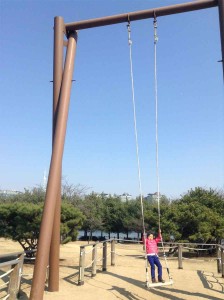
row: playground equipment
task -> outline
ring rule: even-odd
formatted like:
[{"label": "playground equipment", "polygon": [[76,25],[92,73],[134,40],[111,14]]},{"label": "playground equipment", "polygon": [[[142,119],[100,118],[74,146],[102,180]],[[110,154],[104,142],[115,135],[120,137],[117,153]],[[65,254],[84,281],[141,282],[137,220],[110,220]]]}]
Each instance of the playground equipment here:
[{"label": "playground equipment", "polygon": [[[53,82],[53,146],[44,208],[40,231],[36,260],[30,298],[32,300],[42,300],[44,291],[46,271],[49,261],[49,291],[57,291],[59,288],[59,255],[60,233],[60,203],[61,175],[63,152],[65,138],[72,79],[77,41],[77,35],[76,31],[95,27],[108,25],[151,18],[174,14],[215,7],[218,7],[219,13],[220,30],[222,57],[222,65],[224,57],[224,0],[202,0],[182,4],[123,14],[96,19],[65,24],[62,17],[55,17],[54,24],[54,59]],[[63,68],[63,47],[67,46],[67,52]],[[64,36],[69,40],[64,43]]]}]

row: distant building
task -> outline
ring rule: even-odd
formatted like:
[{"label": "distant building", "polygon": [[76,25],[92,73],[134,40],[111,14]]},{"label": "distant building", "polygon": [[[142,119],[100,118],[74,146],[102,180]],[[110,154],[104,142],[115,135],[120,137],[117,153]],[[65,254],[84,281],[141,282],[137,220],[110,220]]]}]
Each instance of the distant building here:
[{"label": "distant building", "polygon": [[110,196],[110,194],[104,193],[105,192],[99,193],[92,192],[92,194],[96,195],[98,197],[105,198],[109,198]]},{"label": "distant building", "polygon": [[119,196],[122,202],[124,202],[132,199],[132,196],[131,195],[127,193],[123,193],[123,194]]},{"label": "distant building", "polygon": [[20,194],[22,194],[22,192],[13,190],[0,190],[0,196],[3,196],[8,197]]},{"label": "distant building", "polygon": [[[156,192],[154,193],[150,193],[146,195],[148,196],[144,197],[144,200],[151,202],[153,201],[157,201],[158,197],[158,193]],[[161,193],[160,195],[159,193],[159,200],[162,196]]]},{"label": "distant building", "polygon": [[105,198],[109,198],[110,195],[106,193],[102,192],[103,193],[99,194],[101,197]]},{"label": "distant building", "polygon": [[111,194],[103,193],[105,192],[100,193],[96,193],[92,192],[94,194],[98,197],[107,198],[111,197],[115,197],[115,198],[119,197],[123,203],[124,202],[132,199],[132,195],[131,195],[127,193],[122,193],[124,194],[120,195],[119,196],[114,194],[113,196]]}]

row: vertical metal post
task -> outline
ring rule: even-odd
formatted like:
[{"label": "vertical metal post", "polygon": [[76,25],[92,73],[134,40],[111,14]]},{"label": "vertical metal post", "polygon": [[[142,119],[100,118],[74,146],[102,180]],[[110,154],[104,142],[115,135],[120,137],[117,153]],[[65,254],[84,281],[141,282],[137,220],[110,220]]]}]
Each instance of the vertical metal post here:
[{"label": "vertical metal post", "polygon": [[107,242],[103,242],[103,262],[102,271],[107,271]]},{"label": "vertical metal post", "polygon": [[178,247],[178,269],[183,269],[182,260],[182,245],[179,244]]},{"label": "vertical metal post", "polygon": [[115,241],[114,238],[111,242],[111,266],[115,266]]},{"label": "vertical metal post", "polygon": [[217,251],[217,272],[220,273],[221,273],[221,248],[218,244],[216,247]]},{"label": "vertical metal post", "polygon": [[44,291],[45,280],[47,265],[49,257],[51,239],[54,221],[54,215],[58,192],[58,182],[60,181],[61,173],[61,169],[67,122],[71,89],[72,78],[74,67],[74,61],[76,49],[77,39],[76,33],[71,33],[68,40],[68,45],[63,76],[58,110],[57,119],[55,130],[54,141],[47,187],[45,202],[41,224],[35,265],[30,297],[30,300],[42,300]]},{"label": "vertical metal post", "polygon": [[82,247],[81,245],[80,250],[80,255],[79,268],[79,272],[78,285],[83,285],[84,283],[84,279],[85,263],[85,248],[84,246]]},{"label": "vertical metal post", "polygon": [[[53,145],[54,141],[55,129],[57,120],[57,116],[59,104],[59,100],[63,71],[63,54],[64,32],[64,22],[62,17],[54,17],[54,41],[53,76],[53,122],[52,143]],[[60,245],[60,228],[61,206],[61,176],[58,183],[58,192],[57,199],[54,216],[54,222],[52,235],[51,239],[51,243],[49,259],[49,271],[48,290],[52,292],[59,290],[59,267]]]},{"label": "vertical metal post", "polygon": [[223,75],[223,81],[224,79],[224,0],[218,0],[219,17],[220,29],[221,46],[222,59]]},{"label": "vertical metal post", "polygon": [[224,278],[224,249],[222,246],[221,251],[221,260],[222,274],[222,278]]},{"label": "vertical metal post", "polygon": [[92,277],[95,277],[96,276],[96,272],[97,258],[97,246],[98,244],[97,243],[93,245],[92,258],[93,263],[92,264]]}]

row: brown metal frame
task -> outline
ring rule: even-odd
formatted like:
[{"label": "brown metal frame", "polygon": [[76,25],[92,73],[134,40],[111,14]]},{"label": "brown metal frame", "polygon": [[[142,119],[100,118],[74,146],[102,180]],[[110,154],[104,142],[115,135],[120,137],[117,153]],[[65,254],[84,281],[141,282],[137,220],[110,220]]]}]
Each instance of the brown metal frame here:
[{"label": "brown metal frame", "polygon": [[154,13],[158,17],[163,16],[198,10],[214,7],[218,5],[218,0],[202,0],[200,1],[190,2],[181,4],[151,9],[127,13],[100,18],[81,21],[77,22],[67,23],[65,24],[66,30],[79,30],[108,25],[116,24],[129,21],[134,21],[151,18],[154,18]]},{"label": "brown metal frame", "polygon": [[[59,106],[60,91],[63,73],[63,57],[64,33],[64,22],[62,16],[54,19],[54,52],[53,75],[53,123],[52,142],[52,146],[53,146],[56,127],[57,118]],[[52,234],[50,251],[49,260],[49,271],[48,290],[52,292],[59,290],[59,260],[60,238],[60,227],[61,205],[61,175],[59,181],[57,184],[58,188],[58,192],[56,206],[55,210],[53,230]],[[62,171],[60,169],[60,176]]]},{"label": "brown metal frame", "polygon": [[[56,213],[55,212],[57,205],[60,186],[62,161],[65,137],[71,89],[73,69],[74,69],[74,62],[77,40],[77,36],[75,31],[68,36],[68,44],[63,75],[61,83],[60,94],[58,104],[57,115],[55,127],[53,145],[50,168],[46,193],[45,202],[41,224],[35,265],[31,290],[30,299],[34,299],[39,300],[43,299],[44,287],[45,287],[46,273],[48,262],[49,262],[50,248]],[[60,234],[60,230],[56,235]]]},{"label": "brown metal frame", "polygon": [[[75,56],[77,41],[77,35],[76,30],[80,30],[90,28],[115,24],[129,21],[133,21],[150,18],[154,18],[155,13],[157,17],[174,14],[209,8],[218,7],[219,12],[222,64],[224,59],[224,0],[202,0],[198,1],[165,7],[151,9],[95,19],[64,24],[63,17],[55,17],[54,22],[54,59],[53,82],[53,144],[50,168],[46,193],[45,202],[41,224],[35,265],[30,297],[31,300],[42,300],[44,292],[47,267],[49,263],[49,291],[59,291],[59,254],[60,238],[61,186],[61,176],[63,152],[66,130],[68,113]],[[67,51],[63,68],[63,48],[66,44]],[[64,42],[64,35],[68,37],[68,42]],[[223,79],[224,77],[224,66],[223,68]]]}]

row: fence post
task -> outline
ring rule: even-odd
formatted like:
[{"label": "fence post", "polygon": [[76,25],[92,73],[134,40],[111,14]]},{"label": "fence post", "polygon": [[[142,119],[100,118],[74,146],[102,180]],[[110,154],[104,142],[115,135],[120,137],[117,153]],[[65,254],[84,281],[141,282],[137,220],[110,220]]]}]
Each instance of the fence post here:
[{"label": "fence post", "polygon": [[107,242],[103,242],[103,264],[102,271],[107,271]]},{"label": "fence post", "polygon": [[216,246],[217,250],[217,272],[220,273],[221,273],[222,266],[221,263],[221,247],[218,245]]},{"label": "fence post", "polygon": [[18,263],[11,265],[11,267],[13,270],[11,274],[10,275],[8,290],[8,295],[10,296],[6,299],[12,300],[16,300],[19,295],[20,285],[22,273],[24,258],[24,253],[20,253],[22,254],[18,254],[17,260],[18,258]]},{"label": "fence post", "polygon": [[224,278],[224,249],[222,246],[221,251],[221,259],[222,273],[222,278]]},{"label": "fence post", "polygon": [[18,286],[18,297],[20,294],[21,280],[23,272],[24,256],[24,252],[20,254],[19,259],[19,265],[18,263],[19,267],[19,271]]},{"label": "fence post", "polygon": [[9,282],[8,291],[9,296],[8,299],[11,300],[16,300],[19,290],[19,272],[20,270],[19,265],[18,263],[11,266],[13,269],[12,273],[11,273]]},{"label": "fence post", "polygon": [[179,244],[178,247],[178,269],[183,269],[182,260],[182,245]]},{"label": "fence post", "polygon": [[78,285],[83,285],[84,283],[84,278],[85,262],[85,246],[81,246],[80,249],[80,255],[79,268],[79,272]]},{"label": "fence post", "polygon": [[111,266],[115,266],[115,240],[112,240],[111,243]]},{"label": "fence post", "polygon": [[93,263],[92,264],[92,277],[96,276],[96,272],[97,258],[97,243],[93,245],[92,258]]}]

